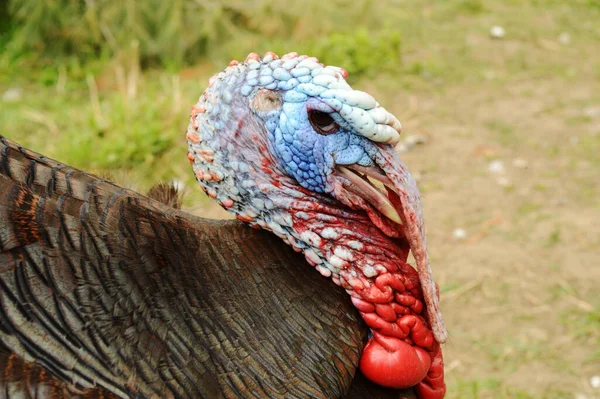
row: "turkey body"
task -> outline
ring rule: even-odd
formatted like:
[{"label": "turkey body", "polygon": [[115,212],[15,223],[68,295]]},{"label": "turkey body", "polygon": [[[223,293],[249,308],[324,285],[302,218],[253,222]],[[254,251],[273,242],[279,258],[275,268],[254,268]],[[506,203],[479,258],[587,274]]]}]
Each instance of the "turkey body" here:
[{"label": "turkey body", "polygon": [[114,398],[338,398],[413,398],[411,391],[384,389],[366,380],[356,369],[368,331],[342,288],[308,269],[305,260],[270,233],[249,228],[239,222],[207,220],[189,214],[27,150],[0,136],[0,398]]}]

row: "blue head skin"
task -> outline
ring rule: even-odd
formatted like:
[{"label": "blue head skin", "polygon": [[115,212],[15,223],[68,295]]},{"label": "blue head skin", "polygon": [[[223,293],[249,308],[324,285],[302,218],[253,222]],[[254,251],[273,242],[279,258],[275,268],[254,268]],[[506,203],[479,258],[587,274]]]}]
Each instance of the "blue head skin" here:
[{"label": "blue head skin", "polygon": [[[301,186],[312,191],[322,193],[332,192],[332,188],[328,181],[327,177],[331,175],[335,165],[348,165],[357,164],[365,167],[374,166],[373,160],[378,151],[373,142],[364,137],[357,134],[349,123],[345,120],[328,104],[315,97],[307,98],[294,91],[290,91],[284,95],[284,103],[280,111],[268,116],[265,122],[276,152],[286,173],[294,178]],[[300,102],[288,102],[290,98],[304,100]],[[323,126],[312,126],[318,122]],[[329,126],[330,130],[323,130]]]},{"label": "blue head skin", "polygon": [[261,85],[267,89],[276,86],[282,102],[282,106],[266,113],[254,111],[263,119],[269,134],[269,138],[281,166],[288,176],[293,176],[301,186],[314,192],[325,193],[333,191],[328,179],[335,165],[347,165],[356,164],[367,167],[375,165],[373,160],[378,151],[373,141],[394,142],[399,139],[400,123],[376,103],[370,95],[351,89],[344,80],[346,71],[333,67],[325,67],[313,58],[291,57],[287,60],[274,60],[263,64],[259,69],[248,72],[245,83],[241,90],[242,94],[249,92],[251,97],[262,96],[263,92],[249,89]]},{"label": "blue head skin", "polygon": [[[431,325],[439,342],[443,342],[446,334],[438,307],[436,289],[432,279],[425,244],[424,228],[419,195],[415,182],[392,148],[399,139],[401,127],[397,119],[383,108],[368,94],[351,88],[345,81],[347,74],[342,68],[321,65],[316,59],[291,53],[280,58],[269,52],[262,59],[251,53],[244,63],[232,62],[228,68],[211,78],[209,86],[193,109],[187,136],[190,161],[202,189],[238,218],[274,232],[299,251],[303,251],[308,261],[324,275],[331,277],[350,292],[356,292],[359,279],[369,286],[371,280],[391,270],[361,252],[361,248],[384,246],[405,262],[408,249],[397,242],[409,243],[415,258]],[[350,169],[383,182],[390,189],[386,192],[371,185],[366,177],[353,173]],[[394,236],[401,241],[388,240]]]}]

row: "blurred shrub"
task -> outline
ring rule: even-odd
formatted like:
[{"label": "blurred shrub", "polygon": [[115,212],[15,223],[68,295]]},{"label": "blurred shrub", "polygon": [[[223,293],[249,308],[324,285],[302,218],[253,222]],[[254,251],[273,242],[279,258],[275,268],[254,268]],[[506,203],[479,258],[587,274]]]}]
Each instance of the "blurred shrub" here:
[{"label": "blurred shrub", "polygon": [[401,36],[399,32],[394,30],[383,30],[373,33],[368,32],[366,28],[359,27],[352,31],[342,32],[336,32],[300,42],[295,42],[291,47],[289,41],[281,40],[267,40],[263,43],[257,45],[253,50],[262,53],[269,51],[273,51],[280,55],[290,51],[317,57],[323,64],[343,67],[348,71],[352,80],[355,76],[365,75],[369,76],[374,73],[398,68],[401,60]]},{"label": "blurred shrub", "polygon": [[484,9],[483,0],[462,0],[459,4],[459,8],[466,13],[470,13],[474,14],[481,13]]},{"label": "blurred shrub", "polygon": [[318,40],[306,49],[306,53],[311,55],[320,56],[324,63],[343,67],[351,74],[368,74],[372,72],[398,67],[400,59],[400,34],[396,31],[385,31],[375,35],[369,34],[366,29],[362,28],[352,33],[334,33],[324,39]]},{"label": "blurred shrub", "polygon": [[119,0],[8,0],[9,17],[15,28],[6,50],[13,57],[34,57],[40,60],[54,60],[61,57],[74,57],[83,62],[100,58],[111,58],[128,54],[135,49],[142,67],[155,66],[175,68],[196,62],[199,58],[207,57],[218,61],[262,48],[269,43],[297,44],[292,48],[286,47],[285,51],[296,50],[298,42],[308,52],[322,54],[325,61],[345,66],[356,73],[366,72],[370,67],[398,61],[399,34],[371,34],[366,32],[383,32],[380,18],[384,8],[388,14],[391,8],[371,0],[354,1],[346,0],[327,1],[311,0],[291,3],[272,0],[229,1],[223,0]]}]

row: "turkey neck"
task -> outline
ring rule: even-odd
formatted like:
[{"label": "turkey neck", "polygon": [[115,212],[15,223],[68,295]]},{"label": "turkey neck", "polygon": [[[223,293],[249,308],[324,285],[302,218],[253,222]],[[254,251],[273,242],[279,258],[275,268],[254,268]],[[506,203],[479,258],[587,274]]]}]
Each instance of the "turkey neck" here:
[{"label": "turkey neck", "polygon": [[[189,146],[188,156],[202,188],[239,219],[252,225],[272,231],[295,249],[303,252],[308,262],[321,273],[346,289],[363,315],[370,314],[377,315],[377,328],[366,320],[372,329],[386,332],[393,331],[398,338],[411,340],[407,334],[401,333],[393,325],[391,304],[395,302],[395,311],[407,314],[423,314],[422,292],[417,271],[405,262],[410,248],[405,238],[390,238],[375,226],[363,209],[352,209],[330,196],[305,189],[284,173],[276,158],[269,131],[249,108],[246,98],[235,95],[235,89],[244,79],[244,70],[237,74],[233,73],[224,79],[210,79],[208,88],[193,109],[187,135]],[[399,300],[410,305],[400,305]]]}]

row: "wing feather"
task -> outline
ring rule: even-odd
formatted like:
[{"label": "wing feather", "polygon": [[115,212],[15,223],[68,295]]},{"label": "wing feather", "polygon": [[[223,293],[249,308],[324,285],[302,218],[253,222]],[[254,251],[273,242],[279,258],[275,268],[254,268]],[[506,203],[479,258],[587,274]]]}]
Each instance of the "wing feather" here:
[{"label": "wing feather", "polygon": [[[0,390],[30,394],[51,389],[53,397],[67,397],[77,390],[93,397],[170,398],[253,398],[319,398],[342,397],[350,388],[367,330],[343,290],[310,270],[303,259],[268,233],[251,229],[238,223],[200,219],[116,185],[31,152],[0,136],[0,340],[5,350],[0,351]],[[8,373],[16,363],[32,372]]]}]

